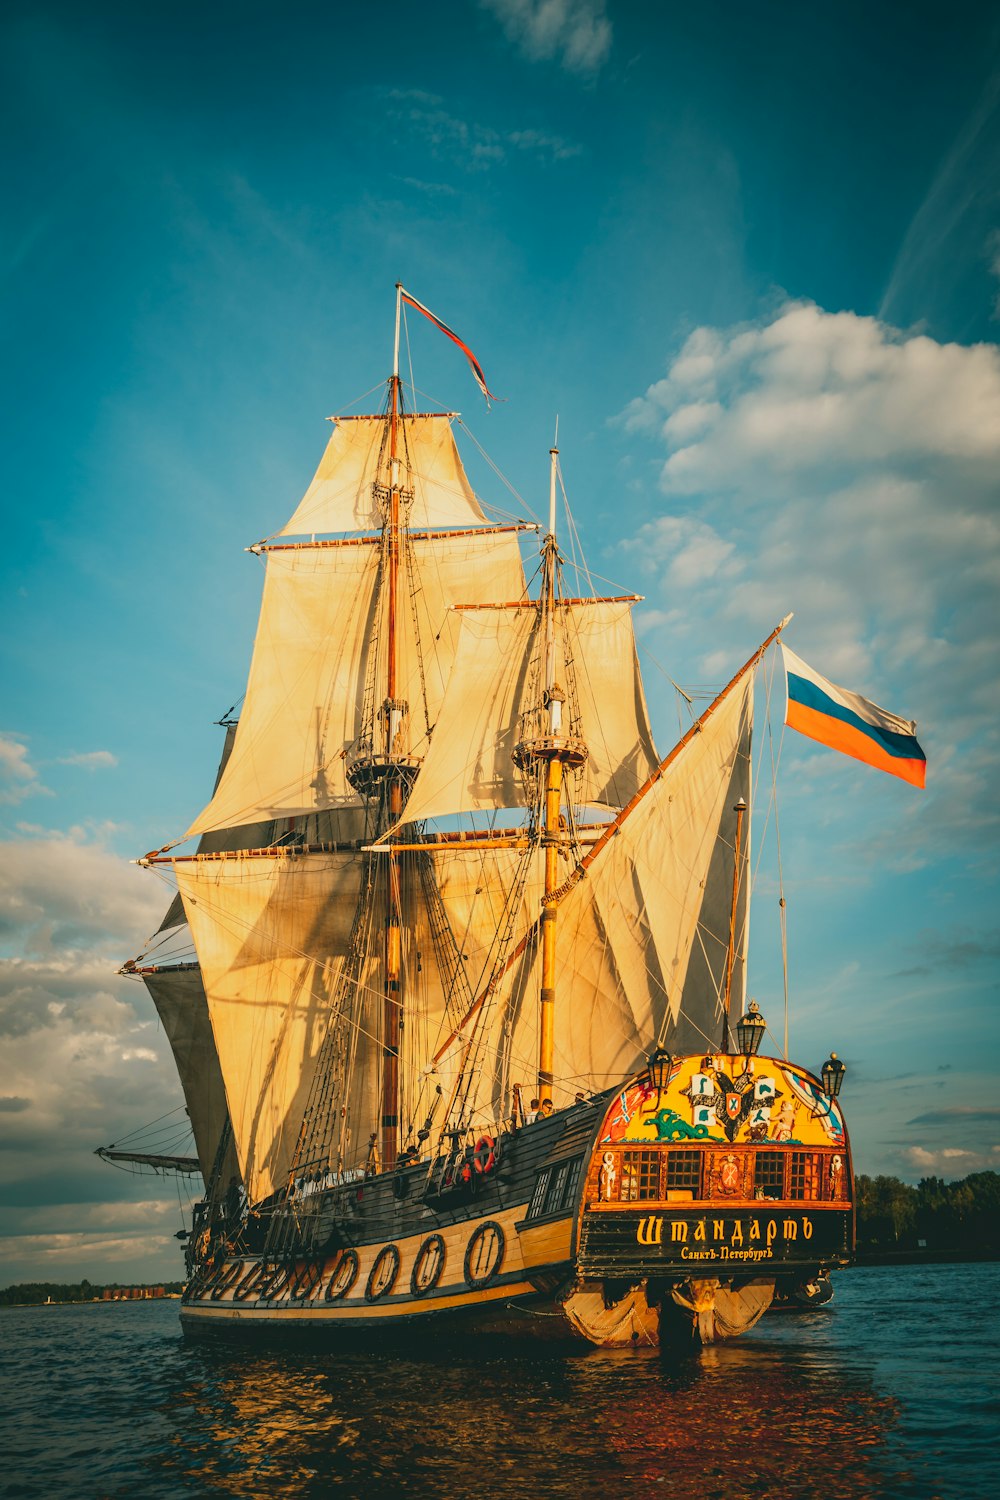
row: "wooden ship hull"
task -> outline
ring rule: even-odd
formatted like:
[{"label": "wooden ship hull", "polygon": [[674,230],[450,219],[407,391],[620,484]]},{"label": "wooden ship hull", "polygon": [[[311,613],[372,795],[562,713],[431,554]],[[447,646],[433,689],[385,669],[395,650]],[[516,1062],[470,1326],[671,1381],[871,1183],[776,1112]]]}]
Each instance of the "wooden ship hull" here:
[{"label": "wooden ship hull", "polygon": [[[772,1059],[757,1059],[752,1088],[763,1102],[743,1111],[742,1131],[688,1122],[704,1105],[675,1109],[683,1085],[707,1074],[700,1056],[674,1062],[669,1088],[658,1093],[643,1074],[618,1090],[465,1147],[431,1165],[419,1163],[321,1191],[283,1206],[286,1249],[272,1219],[269,1252],[254,1248],[254,1219],[198,1229],[200,1254],[183,1298],[182,1317],[189,1330],[313,1329],[330,1335],[433,1327],[615,1346],[723,1338],[744,1332],[767,1310],[777,1289],[787,1296],[830,1268],[848,1264],[854,1245],[849,1149],[840,1112],[811,1075]],[[798,1096],[796,1135],[786,1139],[778,1100]],[[716,1059],[723,1067],[747,1060]]]}]

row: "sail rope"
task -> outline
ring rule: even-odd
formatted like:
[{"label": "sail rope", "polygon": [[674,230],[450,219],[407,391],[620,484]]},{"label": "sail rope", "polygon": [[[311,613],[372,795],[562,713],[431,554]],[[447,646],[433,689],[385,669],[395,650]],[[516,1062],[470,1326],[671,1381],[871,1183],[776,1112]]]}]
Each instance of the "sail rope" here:
[{"label": "sail rope", "polygon": [[[193,1132],[186,1106],[181,1105],[149,1122],[140,1125],[98,1152],[107,1163],[135,1175],[161,1175],[166,1171],[197,1170]],[[191,1158],[191,1166],[183,1168],[166,1164],[172,1158],[179,1162]],[[164,1162],[158,1165],[155,1161],[129,1160],[130,1157],[164,1158]]]},{"label": "sail rope", "polygon": [[[499,983],[491,987],[489,997],[474,1018],[472,1035],[467,1044],[456,1082],[449,1112],[459,1111],[455,1124],[468,1124],[469,1098],[474,1081],[481,1076],[485,1049],[489,1039],[489,1023],[499,992]],[[528,850],[518,862],[516,878],[506,893],[500,921],[496,928],[490,952],[494,955],[491,970],[491,984],[494,977],[499,978],[513,938],[514,929],[528,876],[532,851]],[[490,1105],[495,1113],[499,1103],[495,1093]]]},{"label": "sail rope", "polygon": [[[540,519],[531,506],[519,492],[483,447],[462,418],[458,415],[457,422],[494,474],[536,525],[541,526]],[[516,513],[506,511],[501,507],[491,504],[487,508],[497,515],[511,520],[518,519]]]}]

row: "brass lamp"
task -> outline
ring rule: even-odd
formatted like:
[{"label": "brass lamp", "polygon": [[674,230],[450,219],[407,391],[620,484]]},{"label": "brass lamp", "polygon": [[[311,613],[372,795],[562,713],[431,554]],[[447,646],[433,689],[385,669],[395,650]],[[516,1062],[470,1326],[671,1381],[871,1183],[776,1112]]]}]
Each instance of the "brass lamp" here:
[{"label": "brass lamp", "polygon": [[821,1073],[824,1092],[831,1098],[836,1097],[840,1093],[846,1071],[846,1066],[838,1057],[836,1053],[832,1052],[829,1059],[822,1066]]},{"label": "brass lamp", "polygon": [[757,1055],[766,1027],[766,1022],[756,1001],[751,999],[746,1012],[737,1024],[736,1028],[739,1050],[748,1057]]},{"label": "brass lamp", "polygon": [[658,1046],[650,1055],[647,1061],[649,1081],[659,1096],[667,1085],[673,1061],[671,1054],[664,1049]]}]

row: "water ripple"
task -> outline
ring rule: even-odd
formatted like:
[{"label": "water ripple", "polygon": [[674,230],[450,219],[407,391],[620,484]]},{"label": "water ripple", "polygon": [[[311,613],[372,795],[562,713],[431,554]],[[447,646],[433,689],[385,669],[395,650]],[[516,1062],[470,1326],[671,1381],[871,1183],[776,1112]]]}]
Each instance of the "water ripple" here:
[{"label": "water ripple", "polygon": [[12,1497],[260,1497],[440,1495],[467,1497],[617,1496],[623,1492],[730,1500],[768,1494],[790,1500],[980,1500],[1000,1494],[1000,1363],[990,1321],[1000,1293],[1000,1265],[855,1269],[840,1276],[832,1309],[766,1318],[749,1336],[670,1366],[651,1351],[548,1352],[480,1346],[477,1352],[435,1341],[334,1355],[309,1347],[278,1350],[187,1342],[180,1333],[175,1301],[3,1311],[5,1448],[0,1494]]}]

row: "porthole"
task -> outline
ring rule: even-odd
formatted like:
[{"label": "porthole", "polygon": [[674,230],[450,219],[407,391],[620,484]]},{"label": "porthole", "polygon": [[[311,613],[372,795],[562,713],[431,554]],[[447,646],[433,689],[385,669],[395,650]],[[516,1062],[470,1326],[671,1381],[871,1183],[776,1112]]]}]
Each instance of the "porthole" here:
[{"label": "porthole", "polygon": [[234,1288],[233,1295],[234,1299],[241,1301],[247,1300],[257,1292],[259,1287],[267,1278],[269,1274],[262,1262],[252,1262],[246,1273]]},{"label": "porthole", "polygon": [[418,1252],[412,1271],[410,1285],[412,1295],[416,1297],[425,1296],[437,1286],[443,1271],[445,1259],[445,1242],[440,1234],[431,1234],[422,1244]]},{"label": "porthole", "polygon": [[202,1300],[211,1294],[212,1290],[220,1280],[226,1268],[225,1264],[218,1266],[208,1264],[199,1268],[189,1284],[187,1295],[189,1300]]},{"label": "porthole", "polygon": [[365,1295],[366,1302],[375,1302],[390,1292],[395,1282],[399,1270],[400,1256],[398,1248],[394,1245],[387,1245],[379,1252],[372,1266],[366,1286]]},{"label": "porthole", "polygon": [[329,1301],[339,1300],[346,1296],[353,1286],[358,1274],[359,1266],[359,1257],[354,1249],[345,1249],[338,1258],[325,1292],[325,1299]]},{"label": "porthole", "polygon": [[299,1267],[290,1285],[290,1296],[297,1300],[306,1300],[310,1298],[320,1281],[322,1274],[322,1265],[314,1261],[308,1261]]},{"label": "porthole", "polygon": [[272,1268],[266,1275],[258,1289],[258,1299],[263,1300],[276,1300],[284,1293],[293,1275],[292,1267],[280,1265]]},{"label": "porthole", "polygon": [[484,1287],[499,1273],[503,1262],[505,1247],[505,1237],[502,1227],[494,1221],[486,1221],[477,1228],[469,1241],[464,1262],[464,1273],[466,1284],[473,1289]]}]

